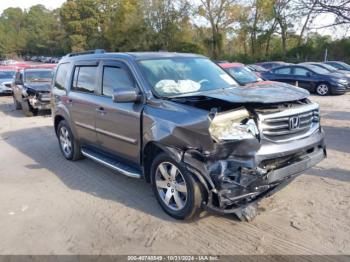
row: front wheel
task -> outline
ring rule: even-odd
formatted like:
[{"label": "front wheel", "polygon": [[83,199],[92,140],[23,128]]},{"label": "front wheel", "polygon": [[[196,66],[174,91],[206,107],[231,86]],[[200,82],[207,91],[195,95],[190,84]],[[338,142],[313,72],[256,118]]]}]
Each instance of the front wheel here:
[{"label": "front wheel", "polygon": [[154,160],[151,167],[151,171],[152,187],[157,200],[165,212],[176,219],[189,219],[195,216],[195,215],[200,209],[202,198],[202,192],[199,184],[184,166],[175,161],[165,153],[160,153]]},{"label": "front wheel", "polygon": [[321,83],[317,85],[316,89],[316,93],[321,96],[324,96],[329,94],[330,93],[330,89],[328,85],[324,83]]}]

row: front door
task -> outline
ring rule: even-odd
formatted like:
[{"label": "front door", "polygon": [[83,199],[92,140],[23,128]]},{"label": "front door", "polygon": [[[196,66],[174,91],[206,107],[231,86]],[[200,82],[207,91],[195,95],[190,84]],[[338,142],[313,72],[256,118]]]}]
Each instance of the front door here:
[{"label": "front door", "polygon": [[100,96],[98,100],[99,105],[98,112],[96,116],[96,129],[98,142],[101,148],[106,151],[134,163],[139,163],[140,158],[141,138],[141,128],[140,123],[143,104],[130,102],[126,103],[114,103],[112,97],[114,93],[118,92],[118,89],[138,89],[135,81],[127,65],[122,62],[111,61],[109,62],[103,62],[100,68],[101,71]]}]

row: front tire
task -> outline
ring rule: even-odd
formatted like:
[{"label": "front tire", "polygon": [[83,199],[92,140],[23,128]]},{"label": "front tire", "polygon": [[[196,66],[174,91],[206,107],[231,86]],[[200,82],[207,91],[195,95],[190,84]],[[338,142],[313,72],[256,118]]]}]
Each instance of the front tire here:
[{"label": "front tire", "polygon": [[82,158],[81,151],[80,147],[78,142],[73,135],[69,126],[65,120],[62,120],[58,125],[56,133],[58,138],[61,151],[64,157],[68,160],[74,161],[78,160]]},{"label": "front tire", "polygon": [[158,202],[164,211],[171,216],[177,219],[188,219],[193,218],[200,209],[202,201],[202,192],[199,184],[190,173],[182,164],[175,161],[165,153],[160,153],[153,161],[151,168],[151,174],[152,188]]},{"label": "front tire", "polygon": [[28,102],[29,101],[22,101],[21,103],[21,107],[23,112],[25,116],[30,117],[34,116],[34,113]]},{"label": "front tire", "polygon": [[330,94],[330,87],[325,83],[321,83],[317,85],[316,89],[316,93],[321,96],[325,96]]}]

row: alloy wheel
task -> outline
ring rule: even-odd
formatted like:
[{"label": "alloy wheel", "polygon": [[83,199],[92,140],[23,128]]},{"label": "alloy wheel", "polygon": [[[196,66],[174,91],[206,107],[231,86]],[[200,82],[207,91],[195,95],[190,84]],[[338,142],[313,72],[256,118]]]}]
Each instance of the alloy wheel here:
[{"label": "alloy wheel", "polygon": [[326,95],[329,91],[329,89],[327,85],[325,84],[321,84],[317,86],[317,93],[320,95]]},{"label": "alloy wheel", "polygon": [[68,131],[66,127],[62,126],[60,130],[60,136],[59,134],[60,143],[62,150],[65,155],[65,156],[69,156],[71,154],[72,150],[72,143],[71,138]]},{"label": "alloy wheel", "polygon": [[159,195],[162,200],[167,207],[173,210],[177,211],[183,209],[187,201],[187,186],[184,178],[182,174],[178,168],[173,164],[169,162],[163,162],[158,165],[156,172],[155,181],[156,187]]}]

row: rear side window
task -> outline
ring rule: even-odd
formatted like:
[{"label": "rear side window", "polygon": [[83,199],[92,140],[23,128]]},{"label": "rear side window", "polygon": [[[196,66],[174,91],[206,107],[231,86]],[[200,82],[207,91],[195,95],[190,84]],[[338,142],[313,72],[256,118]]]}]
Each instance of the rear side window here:
[{"label": "rear side window", "polygon": [[291,72],[291,68],[289,67],[285,67],[283,68],[279,68],[272,71],[276,74],[290,74]]},{"label": "rear side window", "polygon": [[69,68],[69,63],[64,63],[66,64],[60,64],[57,70],[56,77],[54,83],[55,88],[62,90],[66,89],[65,87],[65,83],[66,81]]},{"label": "rear side window", "polygon": [[107,96],[112,97],[114,90],[117,90],[122,88],[125,89],[132,89],[133,87],[134,86],[129,74],[126,70],[120,67],[117,67],[105,66],[103,72],[102,93],[103,95]]},{"label": "rear side window", "polygon": [[301,76],[307,76],[308,72],[309,73],[311,72],[303,68],[297,67],[295,68],[294,69],[294,75]]},{"label": "rear side window", "polygon": [[77,66],[74,71],[74,75],[72,89],[74,91],[82,92],[87,93],[94,93],[94,91],[96,84],[97,67],[95,66]]}]

